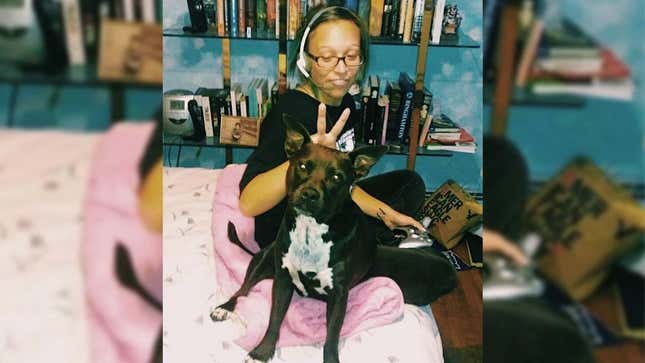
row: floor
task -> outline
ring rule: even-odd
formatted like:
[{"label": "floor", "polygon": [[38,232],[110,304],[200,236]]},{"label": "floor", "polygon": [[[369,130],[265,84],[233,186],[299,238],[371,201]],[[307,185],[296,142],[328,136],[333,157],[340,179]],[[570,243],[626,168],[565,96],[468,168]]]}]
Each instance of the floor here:
[{"label": "floor", "polygon": [[[482,361],[482,320],[483,316],[482,297],[482,274],[480,269],[473,268],[469,270],[458,272],[458,284],[456,289],[431,304],[443,342],[444,350],[444,358],[447,363],[473,363]],[[467,261],[467,251],[464,243],[460,243],[453,250],[463,261]]]}]

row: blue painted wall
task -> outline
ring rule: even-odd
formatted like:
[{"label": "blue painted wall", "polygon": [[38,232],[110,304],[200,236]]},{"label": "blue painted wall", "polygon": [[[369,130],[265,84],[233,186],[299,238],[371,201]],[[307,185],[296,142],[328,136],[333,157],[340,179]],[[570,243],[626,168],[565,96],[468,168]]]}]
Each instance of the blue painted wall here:
[{"label": "blue painted wall", "polygon": [[[481,140],[482,130],[482,60],[480,48],[447,48],[431,47],[428,52],[425,83],[439,101],[443,112],[449,115],[469,131],[477,140]],[[186,89],[194,91],[200,86],[222,87],[221,60],[221,40],[215,39],[164,37],[164,91],[172,89]],[[447,179],[454,179],[468,190],[481,192],[482,151],[481,147],[475,155],[457,153],[452,157],[433,157],[421,156],[417,158],[416,170],[422,175],[429,190],[435,189]],[[278,45],[276,41],[231,40],[231,81],[246,84],[255,76],[267,77],[271,82],[277,79],[277,61]],[[415,77],[417,48],[412,46],[396,46],[372,45],[368,74],[376,74],[382,79],[398,79],[399,72],[404,71]],[[224,166],[224,151],[219,149],[182,148],[180,165],[219,168]],[[481,41],[482,8],[481,1],[462,1],[456,1],[464,18],[460,29],[477,42]],[[190,23],[185,2],[164,0],[164,28],[179,28]],[[387,155],[372,170],[373,174],[395,169],[405,168],[406,160],[404,156]],[[164,151],[166,165],[175,165],[177,148],[166,146]],[[234,162],[244,162],[250,151],[246,150],[235,150]]]},{"label": "blue painted wall", "polygon": [[[527,159],[532,180],[546,180],[555,174],[575,156],[581,155],[589,157],[617,181],[635,183],[645,181],[645,93],[642,86],[644,71],[645,44],[639,30],[645,21],[645,2],[638,0],[615,0],[608,2],[594,2],[592,7],[586,0],[562,0],[556,12],[577,22],[591,35],[617,53],[631,68],[636,85],[635,99],[630,103],[588,98],[582,108],[512,107],[509,113],[507,136],[516,143]],[[490,107],[484,109],[484,124],[488,129],[490,118]]]}]

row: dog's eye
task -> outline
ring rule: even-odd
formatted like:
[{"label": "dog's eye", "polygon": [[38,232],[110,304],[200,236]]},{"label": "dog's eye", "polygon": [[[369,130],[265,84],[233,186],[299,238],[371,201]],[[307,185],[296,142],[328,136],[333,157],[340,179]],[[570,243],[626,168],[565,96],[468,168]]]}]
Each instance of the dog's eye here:
[{"label": "dog's eye", "polygon": [[307,166],[305,162],[299,162],[298,167],[300,170],[305,171],[307,170]]},{"label": "dog's eye", "polygon": [[333,174],[332,176],[332,180],[335,182],[339,182],[342,181],[343,178],[341,174]]}]

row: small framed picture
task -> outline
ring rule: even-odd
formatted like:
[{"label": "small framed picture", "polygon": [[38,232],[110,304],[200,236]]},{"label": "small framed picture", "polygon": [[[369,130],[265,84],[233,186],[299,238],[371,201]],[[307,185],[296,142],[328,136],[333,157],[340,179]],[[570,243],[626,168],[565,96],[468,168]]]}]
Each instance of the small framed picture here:
[{"label": "small framed picture", "polygon": [[250,146],[257,146],[258,144],[261,118],[247,117],[239,117],[226,115],[222,115],[220,133],[220,137],[219,139],[221,144],[243,145]]},{"label": "small framed picture", "polygon": [[156,24],[118,21],[103,19],[101,23],[99,54],[98,75],[100,79],[125,82],[134,82],[156,84],[161,84],[163,78],[162,55],[162,33],[161,26]]}]

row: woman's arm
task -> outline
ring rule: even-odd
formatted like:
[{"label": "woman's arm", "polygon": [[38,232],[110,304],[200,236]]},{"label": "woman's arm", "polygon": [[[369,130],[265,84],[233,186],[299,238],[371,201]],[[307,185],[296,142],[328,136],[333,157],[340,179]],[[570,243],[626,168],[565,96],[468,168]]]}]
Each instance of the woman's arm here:
[{"label": "woman's arm", "polygon": [[371,196],[361,188],[357,186],[353,186],[351,195],[353,200],[366,215],[380,219],[390,230],[396,227],[413,226],[420,230],[425,231],[425,229],[421,223],[413,218],[395,210],[385,203]]},{"label": "woman's arm", "polygon": [[290,162],[286,161],[276,167],[254,177],[246,186],[241,193],[240,198],[240,210],[245,216],[252,217],[256,216],[265,212],[277,205],[286,195],[286,173]]}]

